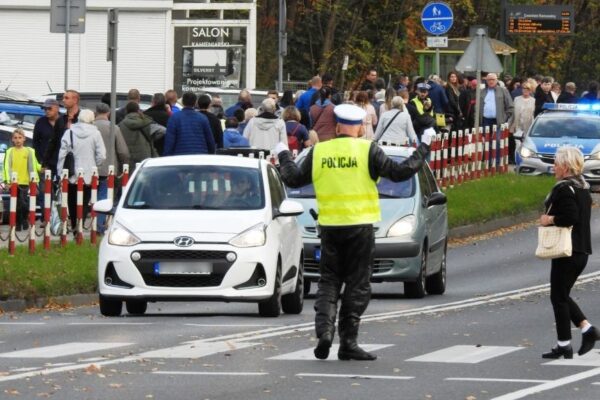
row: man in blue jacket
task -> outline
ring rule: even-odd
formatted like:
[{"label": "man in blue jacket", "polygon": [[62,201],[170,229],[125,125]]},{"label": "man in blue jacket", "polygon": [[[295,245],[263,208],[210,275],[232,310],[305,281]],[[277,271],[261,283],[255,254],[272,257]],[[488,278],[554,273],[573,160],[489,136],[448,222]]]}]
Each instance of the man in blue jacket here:
[{"label": "man in blue jacket", "polygon": [[165,138],[163,156],[191,154],[215,154],[215,141],[207,117],[194,109],[198,97],[193,92],[185,92],[182,97],[183,109],[169,118]]}]

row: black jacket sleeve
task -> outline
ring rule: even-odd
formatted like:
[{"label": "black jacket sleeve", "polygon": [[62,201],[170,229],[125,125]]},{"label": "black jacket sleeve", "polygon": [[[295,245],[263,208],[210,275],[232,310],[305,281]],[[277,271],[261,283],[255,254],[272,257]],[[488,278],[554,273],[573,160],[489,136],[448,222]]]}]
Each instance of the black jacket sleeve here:
[{"label": "black jacket sleeve", "polygon": [[384,177],[396,182],[405,180],[413,176],[422,167],[429,152],[429,145],[422,142],[409,158],[400,163],[397,162],[388,157],[382,149],[378,146],[376,142],[372,142],[369,153],[369,170],[371,178],[376,180],[380,177]]},{"label": "black jacket sleeve", "polygon": [[285,184],[290,187],[295,188],[304,186],[312,182],[312,172],[313,148],[309,152],[302,163],[298,166],[293,160],[291,151],[283,151],[278,155],[280,166],[280,173]]},{"label": "black jacket sleeve", "polygon": [[551,197],[551,208],[548,214],[554,216],[554,225],[561,227],[567,227],[575,225],[579,222],[579,211],[576,197],[574,191],[570,185],[566,184],[562,184],[554,187]]}]

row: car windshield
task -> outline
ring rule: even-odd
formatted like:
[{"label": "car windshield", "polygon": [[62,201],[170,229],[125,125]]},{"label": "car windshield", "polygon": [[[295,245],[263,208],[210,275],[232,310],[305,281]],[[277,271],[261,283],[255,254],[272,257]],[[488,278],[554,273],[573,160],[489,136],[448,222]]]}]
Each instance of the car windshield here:
[{"label": "car windshield", "polygon": [[187,166],[161,166],[144,168],[137,174],[125,201],[124,207],[134,209],[211,210],[251,210],[264,208],[265,202],[262,178],[259,169],[228,166],[201,165]]},{"label": "car windshield", "polygon": [[555,138],[568,137],[582,139],[600,139],[600,118],[594,117],[587,118],[583,115],[575,115],[571,117],[549,118],[538,118],[533,127],[529,135],[531,137]]},{"label": "car windshield", "polygon": [[[405,181],[399,182],[393,182],[386,178],[381,178],[377,184],[380,199],[391,198],[408,198],[414,196],[415,186],[415,178],[413,177]],[[299,188],[287,188],[287,193],[290,198],[315,198],[314,186],[310,184]],[[395,162],[401,162],[406,158],[398,156],[390,156]]]}]

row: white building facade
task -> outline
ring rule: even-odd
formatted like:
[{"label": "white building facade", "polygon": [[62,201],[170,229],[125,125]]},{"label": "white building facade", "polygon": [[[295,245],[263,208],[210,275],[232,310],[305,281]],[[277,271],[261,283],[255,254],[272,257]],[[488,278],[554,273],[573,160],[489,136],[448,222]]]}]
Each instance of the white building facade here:
[{"label": "white building facade", "polygon": [[[238,2],[158,0],[86,0],[85,34],[69,34],[68,87],[83,92],[110,92],[111,63],[107,61],[107,13],[109,8],[119,8],[117,82],[117,91],[124,92],[136,87],[143,93],[163,92],[174,87],[178,92],[206,87],[254,87],[256,71],[256,1],[252,0]],[[32,96],[61,91],[65,88],[65,34],[50,33],[50,0],[0,0],[0,90],[6,89],[23,92]]]}]

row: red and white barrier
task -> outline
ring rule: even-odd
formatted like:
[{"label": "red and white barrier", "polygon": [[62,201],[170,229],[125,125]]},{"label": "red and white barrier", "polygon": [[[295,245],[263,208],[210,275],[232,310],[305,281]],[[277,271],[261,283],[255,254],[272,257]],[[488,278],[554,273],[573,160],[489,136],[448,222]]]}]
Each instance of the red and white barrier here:
[{"label": "red and white barrier", "polygon": [[69,182],[68,177],[69,177],[69,173],[68,169],[63,169],[60,183],[61,185],[61,215],[60,213],[61,221],[61,245],[66,247],[67,241],[68,219],[68,186]]},{"label": "red and white barrier", "polygon": [[127,185],[129,177],[129,166],[128,164],[124,164],[123,166],[122,183],[121,181],[123,189],[126,185]]},{"label": "red and white barrier", "polygon": [[76,228],[77,230],[75,236],[76,244],[81,245],[83,241],[83,199],[84,195],[83,190],[84,182],[82,169],[78,169],[77,184],[77,190],[76,213]]},{"label": "red and white barrier", "polygon": [[97,202],[98,184],[98,170],[95,166],[92,170],[91,186],[90,207],[91,229],[90,236],[90,240],[92,244],[97,244],[97,215],[93,207],[93,205]]},{"label": "red and white barrier", "polygon": [[50,221],[51,217],[52,199],[52,179],[51,170],[46,169],[44,173],[44,210],[43,212],[45,224],[44,227],[44,249],[50,249],[51,227]]},{"label": "red and white barrier", "polygon": [[38,177],[36,172],[30,173],[29,188],[29,208],[28,212],[29,232],[29,250],[30,254],[35,254],[36,236],[35,238],[36,207],[38,187]]}]

